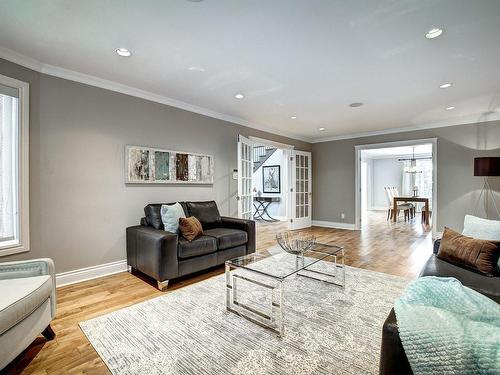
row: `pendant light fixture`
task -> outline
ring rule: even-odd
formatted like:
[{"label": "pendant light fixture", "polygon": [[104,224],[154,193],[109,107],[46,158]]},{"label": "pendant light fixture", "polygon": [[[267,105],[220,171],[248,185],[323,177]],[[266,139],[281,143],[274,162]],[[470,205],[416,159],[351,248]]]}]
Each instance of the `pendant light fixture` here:
[{"label": "pendant light fixture", "polygon": [[[406,173],[415,174],[422,173],[423,171],[417,167],[417,160],[415,157],[415,146],[413,146],[412,151],[412,158],[408,159],[409,158],[403,159],[397,159],[400,161],[410,161],[410,166],[405,166],[404,168],[404,172]],[[418,158],[421,159],[425,159],[423,158]],[[424,158],[427,159],[429,158]]]}]

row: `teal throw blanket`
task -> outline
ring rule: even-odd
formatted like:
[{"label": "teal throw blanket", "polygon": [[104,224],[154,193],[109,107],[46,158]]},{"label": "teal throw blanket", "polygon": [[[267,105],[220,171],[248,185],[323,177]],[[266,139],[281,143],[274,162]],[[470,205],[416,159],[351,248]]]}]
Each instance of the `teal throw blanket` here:
[{"label": "teal throw blanket", "polygon": [[463,286],[456,278],[421,277],[409,285],[402,296],[395,301],[395,311],[401,340],[413,372],[417,374],[500,374],[500,305],[470,288]]}]

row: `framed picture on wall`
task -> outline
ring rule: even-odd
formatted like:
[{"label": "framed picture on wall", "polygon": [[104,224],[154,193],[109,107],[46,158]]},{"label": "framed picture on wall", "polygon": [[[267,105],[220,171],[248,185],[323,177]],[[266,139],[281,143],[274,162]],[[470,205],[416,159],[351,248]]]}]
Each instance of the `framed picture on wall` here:
[{"label": "framed picture on wall", "polygon": [[209,155],[160,149],[140,146],[125,146],[125,166],[126,178],[125,182],[129,184],[135,183],[168,184],[182,183],[189,184],[213,184],[214,180],[214,157]]},{"label": "framed picture on wall", "polygon": [[280,174],[280,165],[275,165],[271,166],[262,166],[263,182],[263,193],[280,193],[281,188],[280,183],[281,183]]}]

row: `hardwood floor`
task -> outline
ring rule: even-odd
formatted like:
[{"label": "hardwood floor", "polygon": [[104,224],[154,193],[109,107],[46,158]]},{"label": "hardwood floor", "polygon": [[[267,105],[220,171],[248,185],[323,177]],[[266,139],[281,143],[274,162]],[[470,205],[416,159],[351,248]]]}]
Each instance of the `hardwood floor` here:
[{"label": "hardwood floor", "polygon": [[[11,374],[76,374],[80,373],[99,374],[109,374],[107,368],[79,328],[78,323],[142,301],[169,293],[190,284],[221,274],[224,267],[219,268],[178,281],[173,281],[166,292],[159,292],[155,287],[155,282],[142,275],[132,275],[126,272],[59,288],[57,292],[57,316],[51,325],[56,333],[55,340],[48,342],[40,337],[3,372]],[[314,227],[307,230],[317,237],[318,242],[342,244],[346,251],[346,264],[353,266],[410,278],[416,277],[422,266],[432,251],[432,243],[430,231],[422,227],[418,219],[408,223],[403,222],[393,223],[385,220],[385,213],[371,212],[363,218],[363,231],[353,231]],[[279,231],[286,230],[286,223],[264,224],[257,223],[257,251],[264,251],[275,244],[275,234]]]}]

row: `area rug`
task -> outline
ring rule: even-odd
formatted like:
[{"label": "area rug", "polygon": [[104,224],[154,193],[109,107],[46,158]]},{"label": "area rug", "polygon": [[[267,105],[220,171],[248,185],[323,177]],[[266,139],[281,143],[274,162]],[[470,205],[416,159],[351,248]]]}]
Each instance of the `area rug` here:
[{"label": "area rug", "polygon": [[280,338],[270,331],[225,310],[224,305],[225,287],[224,274],[106,315],[80,323],[80,327],[112,373],[118,374],[378,374],[382,326],[395,300],[402,292],[408,281],[403,278],[346,266],[346,288],[342,289],[322,282],[298,276],[285,281],[285,336]]}]

